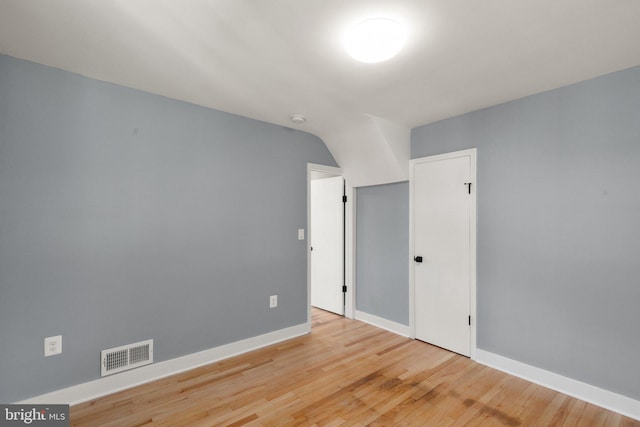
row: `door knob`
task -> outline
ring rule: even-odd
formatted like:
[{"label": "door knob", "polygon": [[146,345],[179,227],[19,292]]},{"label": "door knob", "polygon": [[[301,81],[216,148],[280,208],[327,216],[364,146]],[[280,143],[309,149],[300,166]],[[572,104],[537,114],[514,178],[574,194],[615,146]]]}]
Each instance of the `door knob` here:
[{"label": "door knob", "polygon": [[422,263],[423,261],[423,257],[421,256],[415,256],[414,259],[414,261],[418,263]]}]

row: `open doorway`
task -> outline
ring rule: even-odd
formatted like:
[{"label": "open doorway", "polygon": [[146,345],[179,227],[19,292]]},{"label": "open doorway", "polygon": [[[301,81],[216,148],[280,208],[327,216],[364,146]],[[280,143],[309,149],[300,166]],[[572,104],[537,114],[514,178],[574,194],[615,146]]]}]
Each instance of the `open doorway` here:
[{"label": "open doorway", "polygon": [[307,241],[308,257],[308,287],[309,317],[312,306],[349,317],[353,317],[353,299],[351,257],[351,240],[352,221],[350,193],[353,193],[348,187],[339,168],[308,164],[308,216],[307,221],[308,237]]}]

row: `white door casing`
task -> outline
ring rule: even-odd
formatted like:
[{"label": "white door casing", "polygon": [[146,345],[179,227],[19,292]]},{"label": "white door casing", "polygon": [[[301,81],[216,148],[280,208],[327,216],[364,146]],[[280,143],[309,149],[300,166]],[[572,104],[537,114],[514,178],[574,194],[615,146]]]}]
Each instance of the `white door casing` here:
[{"label": "white door casing", "polygon": [[[412,160],[410,169],[411,205],[410,261],[411,335],[416,338],[467,356],[474,356],[476,331],[475,325],[476,187],[476,148],[458,152]],[[422,257],[422,262],[416,262],[414,257]]]}]

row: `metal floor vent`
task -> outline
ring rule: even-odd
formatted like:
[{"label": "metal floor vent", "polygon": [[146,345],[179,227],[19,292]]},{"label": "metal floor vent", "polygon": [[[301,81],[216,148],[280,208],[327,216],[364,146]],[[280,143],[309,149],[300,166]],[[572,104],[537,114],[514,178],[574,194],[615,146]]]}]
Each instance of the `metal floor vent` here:
[{"label": "metal floor vent", "polygon": [[153,363],[153,339],[144,341],[123,346],[108,349],[101,351],[101,375],[102,377]]}]

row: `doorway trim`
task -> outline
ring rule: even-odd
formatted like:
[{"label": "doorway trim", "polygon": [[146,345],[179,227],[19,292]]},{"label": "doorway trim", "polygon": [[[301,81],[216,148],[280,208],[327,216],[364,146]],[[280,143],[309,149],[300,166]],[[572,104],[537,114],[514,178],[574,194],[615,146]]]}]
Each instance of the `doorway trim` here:
[{"label": "doorway trim", "polygon": [[472,183],[471,194],[471,210],[470,215],[472,219],[470,226],[470,278],[469,313],[471,317],[470,346],[470,358],[476,360],[477,316],[476,306],[477,258],[477,155],[477,148],[472,148],[464,150],[414,159],[410,160],[410,205],[409,260],[409,302],[410,338],[416,339],[415,308],[415,264],[413,260],[415,255],[414,240],[415,227],[414,206],[415,165],[419,164],[462,157],[470,157],[470,179]]},{"label": "doorway trim", "polygon": [[307,320],[311,325],[311,232],[311,187],[312,173],[316,172],[335,175],[343,177],[345,184],[345,194],[347,198],[345,209],[345,265],[345,278],[347,289],[345,296],[345,305],[344,309],[345,317],[353,319],[355,312],[355,304],[354,255],[354,234],[355,226],[354,222],[355,214],[355,190],[345,178],[342,169],[336,167],[307,163],[307,234],[306,238],[307,258]]}]

